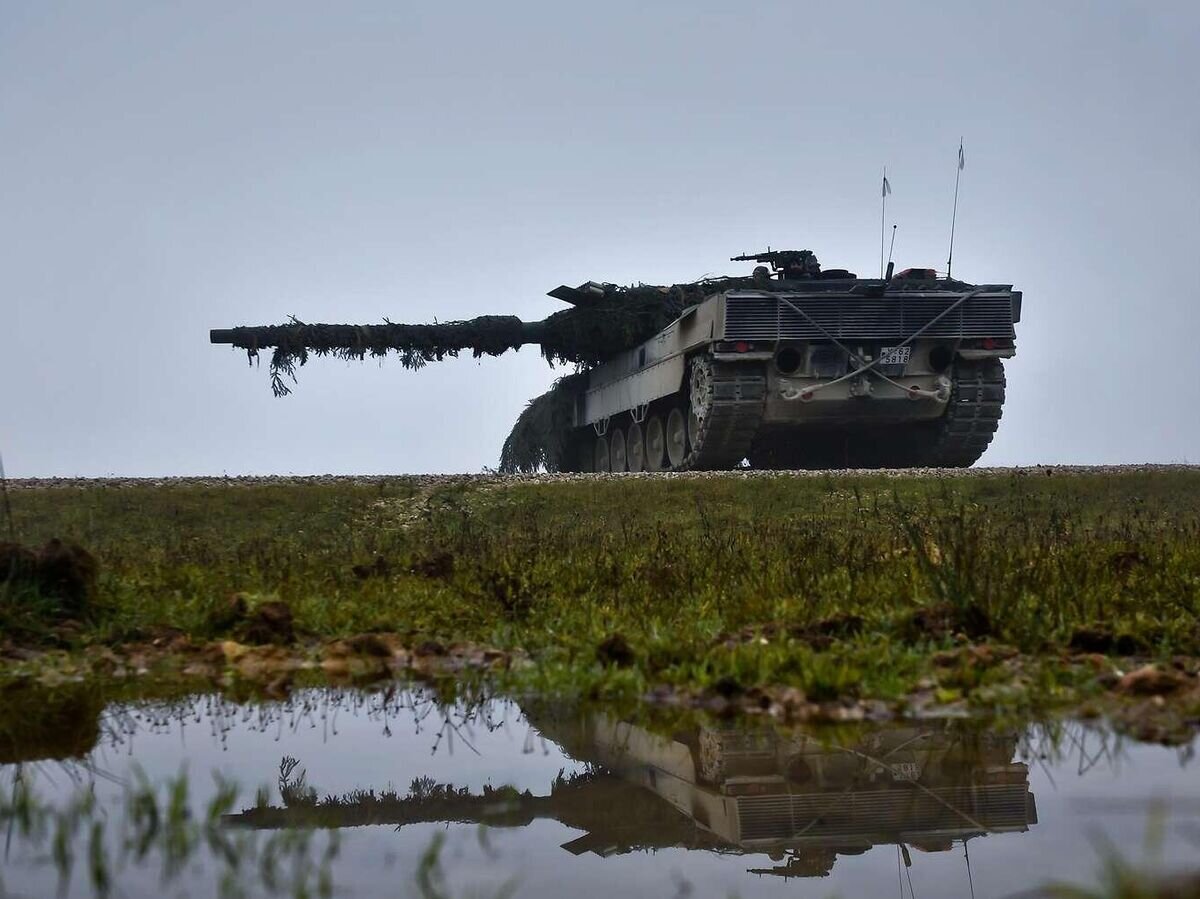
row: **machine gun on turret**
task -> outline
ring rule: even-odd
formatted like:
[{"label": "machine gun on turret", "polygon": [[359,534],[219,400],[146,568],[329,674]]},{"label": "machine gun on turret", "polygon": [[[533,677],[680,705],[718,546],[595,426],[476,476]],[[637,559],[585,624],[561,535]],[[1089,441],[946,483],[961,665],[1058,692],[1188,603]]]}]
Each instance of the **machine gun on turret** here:
[{"label": "machine gun on turret", "polygon": [[730,261],[750,261],[769,264],[777,278],[785,280],[798,280],[815,278],[821,276],[821,267],[815,254],[809,250],[773,250],[769,248],[765,251],[731,257]]}]

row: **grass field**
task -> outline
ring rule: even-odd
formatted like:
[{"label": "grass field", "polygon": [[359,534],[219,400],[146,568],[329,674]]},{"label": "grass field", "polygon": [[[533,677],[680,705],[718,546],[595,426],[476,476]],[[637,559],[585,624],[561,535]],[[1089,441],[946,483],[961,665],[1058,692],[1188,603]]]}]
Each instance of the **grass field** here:
[{"label": "grass field", "polygon": [[739,696],[754,688],[794,689],[811,701],[897,700],[923,690],[940,702],[1005,708],[1086,695],[1114,677],[1096,655],[1151,661],[1177,672],[1186,687],[1200,652],[1200,471],[1192,469],[1087,473],[1046,469],[952,477],[867,475],[663,477],[538,480],[384,478],[351,480],[25,486],[11,492],[17,540],[33,547],[54,536],[84,545],[99,561],[98,589],[87,610],[64,624],[49,602],[11,584],[0,588],[0,641],[14,647],[121,645],[173,628],[199,643],[231,636],[223,612],[237,593],[248,607],[279,600],[292,609],[300,645],[369,632],[387,632],[414,646],[464,641],[528,653],[533,662],[518,675],[525,687],[630,696],[665,689]]}]

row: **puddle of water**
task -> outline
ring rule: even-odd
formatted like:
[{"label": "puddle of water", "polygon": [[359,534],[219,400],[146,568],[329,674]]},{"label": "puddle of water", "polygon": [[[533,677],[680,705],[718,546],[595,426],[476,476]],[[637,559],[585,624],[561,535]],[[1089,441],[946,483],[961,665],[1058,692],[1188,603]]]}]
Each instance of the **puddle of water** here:
[{"label": "puddle of water", "polygon": [[[107,706],[84,695],[48,694],[23,721],[0,726],[0,804],[24,795],[80,825],[66,848],[75,861],[67,895],[90,895],[95,821],[116,895],[213,895],[239,881],[249,896],[267,892],[262,859],[275,853],[284,872],[296,872],[300,854],[312,862],[303,875],[318,886],[323,861],[336,894],[459,896],[513,895],[534,897],[689,896],[1009,896],[1056,879],[1096,883],[1098,839],[1107,839],[1133,862],[1143,862],[1147,833],[1162,868],[1187,870],[1200,849],[1200,780],[1190,763],[1192,751],[1137,744],[1080,724],[985,731],[962,722],[913,722],[835,732],[799,732],[721,722],[664,729],[597,710],[581,712],[547,702],[502,700],[444,706],[422,691],[306,690],[281,703],[243,705],[212,695],[179,702]],[[165,787],[186,770],[188,820],[200,828],[164,883],[164,851],[137,857],[137,792],[156,784],[167,816]],[[11,813],[3,824],[2,895],[52,896],[59,885],[52,825],[28,827]],[[242,786],[237,799],[204,830],[205,810],[232,781]],[[242,847],[259,847],[231,875],[228,845]],[[312,833],[302,847],[279,838]]]}]

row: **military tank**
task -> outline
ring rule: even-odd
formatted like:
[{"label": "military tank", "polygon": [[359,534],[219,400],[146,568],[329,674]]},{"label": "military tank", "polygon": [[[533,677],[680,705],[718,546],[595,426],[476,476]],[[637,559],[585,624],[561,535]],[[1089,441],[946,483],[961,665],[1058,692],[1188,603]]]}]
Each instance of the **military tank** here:
[{"label": "military tank", "polygon": [[1036,800],[1030,788],[1027,764],[1013,760],[1019,736],[1008,733],[976,733],[949,722],[930,722],[816,738],[797,731],[777,731],[769,727],[694,726],[664,733],[600,712],[584,714],[535,700],[528,719],[538,732],[583,766],[579,772],[557,776],[545,791],[486,785],[479,792],[419,777],[406,795],[367,788],[317,801],[280,788],[281,805],[266,803],[221,817],[225,827],[265,830],[292,828],[344,828],[388,824],[397,830],[419,823],[476,823],[490,827],[526,827],[539,820],[554,820],[579,834],[560,847],[573,855],[612,855],[672,848],[735,855],[767,855],[777,864],[748,873],[789,877],[825,877],[840,857],[858,856],[877,846],[895,845],[910,862],[908,846],[929,854],[945,852],[988,834],[1025,833],[1038,824]]},{"label": "military tank", "polygon": [[577,287],[560,286],[548,293],[571,307],[535,323],[504,315],[438,324],[288,324],[212,330],[209,340],[246,350],[252,360],[271,348],[271,384],[277,396],[289,394],[298,368],[314,354],[358,359],[395,353],[405,368],[415,368],[469,351],[478,358],[537,343],[547,361],[576,368],[525,408],[501,450],[501,471],[673,471],[763,468],[967,467],[979,459],[997,430],[1005,395],[1004,360],[1015,355],[1015,325],[1020,319],[1022,294],[1006,284],[969,284],[919,267],[896,272],[890,263],[885,278],[860,278],[845,269],[822,269],[812,250],[767,250],[730,259],[757,264],[750,275],[712,278],[684,284],[622,286],[588,281]]}]

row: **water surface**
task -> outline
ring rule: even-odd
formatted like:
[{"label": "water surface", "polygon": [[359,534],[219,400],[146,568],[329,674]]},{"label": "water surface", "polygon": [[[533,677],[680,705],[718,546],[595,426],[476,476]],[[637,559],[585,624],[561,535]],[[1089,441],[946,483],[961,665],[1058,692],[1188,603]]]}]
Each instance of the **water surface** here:
[{"label": "water surface", "polygon": [[[265,840],[307,833],[313,887],[323,862],[336,895],[391,895],[574,897],[649,896],[1008,896],[1059,879],[1094,884],[1098,870],[1097,841],[1108,840],[1133,862],[1145,862],[1147,837],[1156,866],[1185,869],[1200,853],[1200,782],[1188,748],[1169,748],[1133,743],[1083,723],[986,729],[960,721],[906,722],[831,731],[775,728],[764,722],[663,724],[539,700],[486,699],[443,706],[428,693],[394,687],[370,692],[324,689],[298,691],[285,701],[242,704],[214,695],[169,702],[106,704],[80,688],[46,692],[0,711],[0,791],[10,798],[25,790],[51,809],[77,808],[80,795],[96,797],[91,815],[104,823],[114,895],[214,895],[239,883],[249,896],[268,891],[259,870]],[[197,822],[221,791],[239,784],[238,799],[221,811],[214,829],[237,846],[257,840],[257,862],[233,866],[213,837],[198,838],[182,861],[120,848],[137,791],[179,783],[186,771],[186,807]],[[51,896],[61,883],[51,836],[27,834],[9,815],[2,873],[4,890],[22,896]],[[69,895],[91,895],[89,825],[73,836]]]}]

